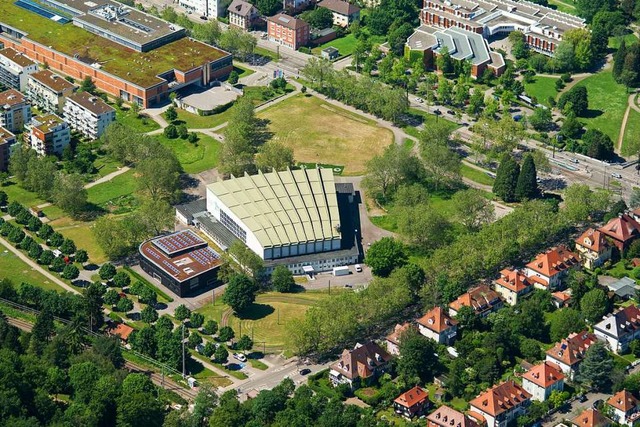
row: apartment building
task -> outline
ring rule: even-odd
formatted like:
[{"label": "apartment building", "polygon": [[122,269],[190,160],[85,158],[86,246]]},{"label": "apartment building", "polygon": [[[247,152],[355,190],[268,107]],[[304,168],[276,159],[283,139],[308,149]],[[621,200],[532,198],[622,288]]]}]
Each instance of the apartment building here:
[{"label": "apartment building", "polygon": [[66,96],[70,96],[77,87],[61,76],[48,70],[43,70],[29,75],[26,93],[31,102],[40,109],[49,113],[58,114],[62,114]]},{"label": "apartment building", "polygon": [[296,50],[301,47],[306,45],[310,39],[310,28],[308,24],[301,20],[285,14],[280,13],[272,17],[267,18],[268,24],[268,36],[269,40],[290,48]]},{"label": "apartment building", "polygon": [[16,143],[16,139],[15,135],[8,130],[0,126],[0,171],[7,171],[8,168],[12,145]]},{"label": "apartment building", "polygon": [[70,129],[69,125],[56,115],[50,114],[32,118],[31,123],[28,127],[28,140],[32,148],[40,155],[48,155],[61,154],[64,149],[70,142]]},{"label": "apartment building", "polygon": [[333,16],[333,25],[344,27],[348,27],[353,21],[360,19],[360,8],[356,5],[344,0],[323,0],[318,3],[318,7],[324,7],[330,10]]},{"label": "apartment building", "polygon": [[255,6],[250,3],[243,0],[234,0],[227,9],[229,22],[231,26],[247,31],[251,28],[253,24],[258,17],[259,13]]},{"label": "apartment building", "polygon": [[29,74],[37,72],[38,68],[37,64],[26,56],[19,52],[11,48],[7,48],[0,50],[0,84],[6,87],[24,91],[27,85],[27,78]]},{"label": "apartment building", "polygon": [[63,109],[65,121],[69,124],[72,129],[81,133],[88,138],[94,140],[100,137],[104,131],[115,119],[115,109],[108,105],[101,99],[87,92],[82,92],[71,95],[67,98]]},{"label": "apartment building", "polygon": [[192,12],[197,15],[202,16],[213,18],[224,16],[224,8],[220,6],[222,2],[219,0],[179,0],[179,5],[183,7],[187,10]]},{"label": "apartment building", "polygon": [[19,132],[23,130],[25,124],[29,123],[31,116],[31,109],[30,104],[23,94],[14,89],[10,89],[1,93],[0,94],[0,126],[11,132]]}]

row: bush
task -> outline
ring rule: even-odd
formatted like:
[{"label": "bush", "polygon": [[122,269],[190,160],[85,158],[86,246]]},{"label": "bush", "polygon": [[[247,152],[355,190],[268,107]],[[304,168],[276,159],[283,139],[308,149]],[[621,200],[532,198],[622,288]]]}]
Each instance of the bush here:
[{"label": "bush", "polygon": [[44,250],[40,256],[39,261],[40,264],[48,266],[52,263],[55,257],[52,251],[50,250]]},{"label": "bush", "polygon": [[193,312],[190,316],[189,319],[190,327],[194,328],[198,328],[202,325],[204,321],[204,317],[202,314]]},{"label": "bush", "polygon": [[62,277],[65,279],[70,280],[75,280],[79,275],[79,269],[75,266],[72,264],[70,264],[65,266],[62,273]]},{"label": "bush", "polygon": [[174,139],[178,137],[178,131],[176,126],[172,124],[170,124],[165,128],[163,132],[165,137],[169,139]]},{"label": "bush", "polygon": [[101,279],[106,280],[110,280],[116,275],[116,271],[115,267],[111,264],[110,263],[106,263],[101,266],[101,267],[99,271],[99,275]]},{"label": "bush", "polygon": [[181,322],[190,317],[191,311],[183,304],[181,304],[175,309],[174,316],[177,320]]},{"label": "bush", "polygon": [[208,335],[215,335],[218,329],[218,325],[216,321],[212,320],[207,320],[204,325],[203,328],[203,332]]},{"label": "bush", "polygon": [[189,348],[194,349],[197,345],[202,343],[203,342],[202,338],[199,334],[195,333],[193,333],[189,335],[189,336],[187,344]]},{"label": "bush", "polygon": [[124,271],[120,271],[115,274],[112,280],[113,280],[114,285],[117,287],[123,288],[127,286],[131,283],[131,279],[129,275],[125,272]]},{"label": "bush", "polygon": [[116,310],[119,312],[124,312],[124,313],[128,312],[132,310],[134,306],[133,303],[130,299],[126,298],[120,298],[116,305]]}]

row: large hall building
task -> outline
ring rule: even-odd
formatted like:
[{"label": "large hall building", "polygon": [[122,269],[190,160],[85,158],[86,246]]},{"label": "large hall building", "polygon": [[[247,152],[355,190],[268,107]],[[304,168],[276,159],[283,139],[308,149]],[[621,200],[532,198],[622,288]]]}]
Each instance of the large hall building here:
[{"label": "large hall building", "polygon": [[37,3],[31,0],[0,0],[0,44],[14,49],[29,58],[77,80],[91,77],[99,89],[113,96],[147,107],[167,100],[170,92],[192,84],[207,87],[214,81],[228,75],[232,69],[232,56],[226,52],[187,37],[183,28],[122,4],[109,0],[86,1],[82,0],[43,0]]}]

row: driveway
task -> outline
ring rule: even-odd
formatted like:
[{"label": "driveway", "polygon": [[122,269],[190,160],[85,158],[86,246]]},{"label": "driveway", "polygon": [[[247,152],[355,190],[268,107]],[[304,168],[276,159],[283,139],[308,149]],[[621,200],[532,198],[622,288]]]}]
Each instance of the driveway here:
[{"label": "driveway", "polygon": [[[569,405],[569,409],[562,412],[559,411],[553,414],[544,420],[542,425],[546,427],[553,427],[565,420],[571,420],[587,409],[592,407],[593,403],[597,400],[607,400],[611,395],[597,392],[599,393],[587,393],[587,401],[583,402],[580,402],[576,400]],[[565,424],[570,425],[570,422]]]}]

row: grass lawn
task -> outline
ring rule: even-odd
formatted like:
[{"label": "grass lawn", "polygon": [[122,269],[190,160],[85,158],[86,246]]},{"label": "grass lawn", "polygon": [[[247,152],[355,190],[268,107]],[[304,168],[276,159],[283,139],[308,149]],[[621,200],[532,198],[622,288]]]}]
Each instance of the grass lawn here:
[{"label": "grass lawn", "polygon": [[206,129],[211,128],[215,126],[216,118],[221,114],[216,114],[208,116],[200,116],[200,115],[188,112],[179,108],[176,108],[176,112],[178,113],[178,119],[173,123],[179,124],[184,123],[190,129]]},{"label": "grass lawn", "polygon": [[46,202],[37,195],[37,194],[24,189],[15,183],[10,183],[0,187],[0,191],[4,191],[7,195],[10,201],[16,201],[24,206],[28,208],[43,204]]},{"label": "grass lawn", "polygon": [[93,222],[74,221],[68,217],[63,217],[49,223],[56,231],[61,233],[66,238],[72,239],[75,243],[77,247],[87,250],[89,257],[89,261],[93,263],[102,263],[107,261],[106,255],[96,240],[92,230]]},{"label": "grass lawn", "polygon": [[239,78],[246,77],[254,73],[255,73],[255,71],[251,69],[243,67],[237,64],[234,64],[234,71],[238,72]]},{"label": "grass lawn", "polygon": [[254,54],[269,58],[274,61],[278,61],[278,57],[276,53],[270,50],[260,47],[255,47],[254,50]]},{"label": "grass lawn", "polygon": [[63,217],[67,214],[60,208],[54,205],[50,205],[50,206],[43,208],[42,210],[45,216],[51,221],[53,221]]},{"label": "grass lawn", "polygon": [[163,136],[156,136],[157,139],[164,145],[170,148],[176,155],[185,172],[190,173],[198,173],[216,167],[218,163],[221,144],[218,140],[208,135],[202,134],[198,134],[199,140],[194,145],[187,140],[179,138],[173,139],[169,139]]},{"label": "grass lawn", "polygon": [[620,45],[622,40],[624,40],[627,47],[628,46],[637,42],[639,41],[635,34],[631,33],[630,33],[620,37],[609,37],[608,43],[608,47],[614,49],[618,49]]},{"label": "grass lawn", "polygon": [[63,292],[64,289],[52,282],[39,272],[35,270],[15,255],[5,246],[0,243],[0,279],[7,278],[11,279],[16,286],[23,282],[26,282],[39,287],[49,290],[53,290]]},{"label": "grass lawn", "polygon": [[275,105],[259,113],[259,117],[270,121],[270,130],[274,132],[274,138],[293,149],[295,161],[309,163],[325,163],[344,166],[344,175],[360,175],[364,173],[366,162],[383,151],[394,140],[391,130],[378,127],[373,121],[335,106],[313,96],[297,95]]},{"label": "grass lawn", "polygon": [[[246,334],[253,338],[255,350],[280,351],[287,346],[287,336],[286,325],[288,321],[301,318],[309,307],[318,301],[329,297],[329,293],[322,291],[308,291],[303,293],[284,294],[273,292],[258,295],[254,304],[239,319],[236,315],[230,314],[228,323],[234,330],[237,337]],[[218,297],[215,304],[208,304],[197,310],[204,315],[206,319],[211,319],[220,323],[223,313],[230,311],[229,307],[223,304]]]},{"label": "grass lawn", "polygon": [[[638,142],[638,138],[640,134],[640,113],[633,109],[630,110],[625,130],[625,134],[623,138],[622,144],[621,155],[634,155],[638,153],[631,151],[632,144]],[[616,140],[614,144],[617,142]]]},{"label": "grass lawn", "polygon": [[136,117],[129,107],[124,106],[121,108],[114,106],[116,110],[116,121],[129,127],[138,132],[143,133],[159,129],[160,125],[150,118],[142,115]]},{"label": "grass lawn", "polygon": [[550,7],[562,12],[574,15],[577,15],[576,9],[570,0],[549,0],[548,2]]},{"label": "grass lawn", "polygon": [[134,170],[130,170],[125,173],[117,176],[109,181],[94,186],[88,189],[88,202],[109,210],[115,203],[116,199],[132,194],[136,190],[137,184],[135,178]]},{"label": "grass lawn", "polygon": [[557,94],[555,87],[555,83],[557,78],[548,77],[544,77],[534,76],[534,83],[525,83],[525,91],[528,96],[536,98],[538,102],[549,107],[548,98],[551,97],[556,98]]},{"label": "grass lawn", "polygon": [[598,129],[611,137],[614,144],[617,142],[624,113],[628,104],[628,95],[624,86],[616,83],[614,80],[611,71],[598,73],[583,80],[578,84],[587,87],[589,103],[588,118],[580,117],[579,120],[585,123],[587,128]]},{"label": "grass lawn", "polygon": [[[320,55],[322,50],[328,47],[333,47],[338,49],[340,57],[351,55],[355,49],[357,41],[356,37],[351,33],[343,37],[332,40],[312,49],[312,53],[316,55]],[[378,44],[384,42],[385,38],[384,36],[370,36],[370,40],[373,45]]]},{"label": "grass lawn", "polygon": [[97,173],[97,177],[103,177],[118,170],[120,167],[120,163],[116,161],[105,155],[106,156],[100,156],[94,161],[94,165],[98,171]]},{"label": "grass lawn", "polygon": [[467,165],[463,163],[461,166],[461,175],[471,180],[480,184],[486,185],[493,186],[494,182],[494,178],[490,177],[486,173]]},{"label": "grass lawn", "polygon": [[259,360],[253,359],[248,359],[248,361],[251,366],[256,369],[263,370],[267,370],[268,368],[268,366]]}]

